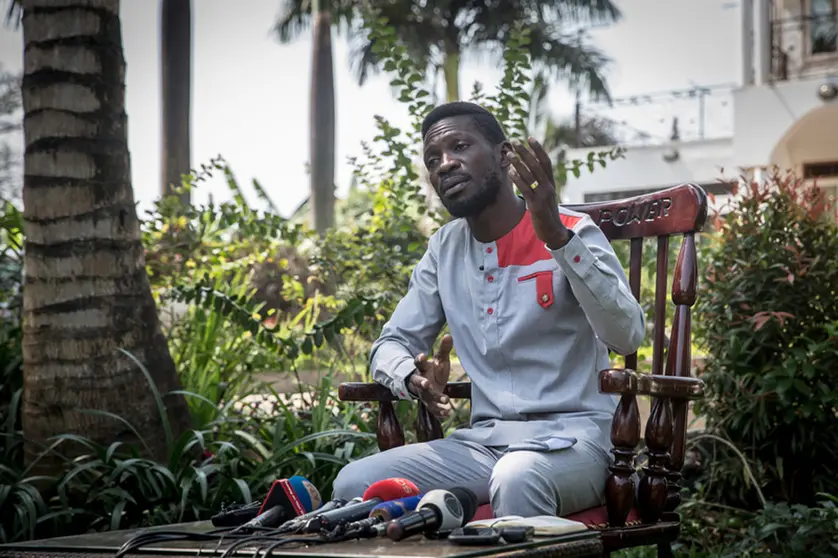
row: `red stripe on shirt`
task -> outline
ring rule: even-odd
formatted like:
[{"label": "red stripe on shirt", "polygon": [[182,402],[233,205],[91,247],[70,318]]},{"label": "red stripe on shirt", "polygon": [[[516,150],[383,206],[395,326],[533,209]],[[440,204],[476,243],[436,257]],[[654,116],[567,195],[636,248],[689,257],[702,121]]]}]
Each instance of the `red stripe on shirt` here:
[{"label": "red stripe on shirt", "polygon": [[[552,255],[545,249],[544,244],[537,236],[533,228],[528,209],[517,226],[511,231],[496,241],[499,267],[520,266],[527,266],[539,261],[552,259]],[[572,229],[582,218],[561,214],[560,218],[562,222],[568,229]]]}]

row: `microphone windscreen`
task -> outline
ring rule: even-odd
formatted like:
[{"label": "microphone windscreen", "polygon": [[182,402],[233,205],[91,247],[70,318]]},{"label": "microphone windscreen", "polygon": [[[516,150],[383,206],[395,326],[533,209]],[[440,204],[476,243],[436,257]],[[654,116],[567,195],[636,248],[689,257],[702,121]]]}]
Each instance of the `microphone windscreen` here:
[{"label": "microphone windscreen", "polygon": [[391,478],[376,482],[369,486],[362,496],[364,501],[377,497],[384,501],[389,501],[416,495],[421,493],[414,483],[404,478]]},{"label": "microphone windscreen", "polygon": [[475,493],[470,489],[463,487],[456,487],[449,490],[459,500],[463,510],[463,525],[464,525],[472,520],[478,508],[478,499]]},{"label": "microphone windscreen", "polygon": [[304,510],[304,513],[308,513],[320,508],[323,503],[322,498],[317,488],[309,481],[304,477],[296,475],[290,478],[289,481],[294,492],[297,496]]},{"label": "microphone windscreen", "polygon": [[294,476],[289,479],[281,479],[274,482],[259,511],[260,515],[275,506],[282,506],[291,517],[305,514],[319,508],[322,503],[322,499],[317,489],[305,478],[301,476]]}]

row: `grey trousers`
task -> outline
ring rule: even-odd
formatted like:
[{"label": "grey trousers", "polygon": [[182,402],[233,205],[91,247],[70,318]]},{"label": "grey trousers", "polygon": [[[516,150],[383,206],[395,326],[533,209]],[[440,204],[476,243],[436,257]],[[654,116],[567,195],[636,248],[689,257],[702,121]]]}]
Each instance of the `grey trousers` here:
[{"label": "grey trousers", "polygon": [[395,477],[405,478],[415,483],[421,492],[465,486],[475,492],[481,505],[491,503],[495,516],[516,515],[527,517],[539,515],[567,515],[604,504],[604,490],[611,457],[590,441],[580,440],[570,448],[549,452],[517,451],[503,454],[503,448],[488,447],[468,441],[441,439],[429,442],[400,446],[350,463],[340,471],[334,483],[333,498],[349,499],[361,496],[368,486],[377,481]]}]

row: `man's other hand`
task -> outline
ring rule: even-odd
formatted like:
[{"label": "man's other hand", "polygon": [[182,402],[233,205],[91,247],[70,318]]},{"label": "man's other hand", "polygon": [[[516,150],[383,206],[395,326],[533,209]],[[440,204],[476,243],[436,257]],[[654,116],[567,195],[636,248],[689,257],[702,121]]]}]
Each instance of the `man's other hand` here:
[{"label": "man's other hand", "polygon": [[452,408],[449,397],[443,394],[450,376],[450,353],[453,346],[452,336],[445,334],[441,340],[438,352],[432,359],[428,359],[427,355],[423,353],[417,356],[415,360],[416,371],[409,377],[408,390],[420,399],[436,418],[443,419],[450,415]]}]

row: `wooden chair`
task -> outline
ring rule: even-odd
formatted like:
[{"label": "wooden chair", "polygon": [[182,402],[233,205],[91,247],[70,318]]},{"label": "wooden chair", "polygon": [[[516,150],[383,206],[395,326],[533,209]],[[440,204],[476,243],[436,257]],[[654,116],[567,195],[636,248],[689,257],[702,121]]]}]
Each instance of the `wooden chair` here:
[{"label": "wooden chair", "polygon": [[[671,556],[671,544],[680,534],[680,517],[675,511],[680,502],[680,472],[684,462],[688,407],[689,401],[702,397],[703,381],[691,377],[691,307],[695,304],[698,274],[695,236],[703,227],[707,214],[707,197],[702,188],[692,184],[684,184],[653,193],[621,200],[566,206],[590,215],[611,241],[630,240],[629,281],[632,293],[638,300],[641,286],[641,260],[644,237],[657,237],[657,262],[655,284],[654,317],[656,326],[666,323],[668,251],[671,235],[683,235],[672,284],[671,298],[676,307],[668,349],[664,348],[665,327],[654,327],[652,374],[637,373],[637,353],[626,356],[626,369],[604,369],[599,376],[600,392],[621,395],[615,411],[611,434],[614,460],[605,486],[606,506],[567,516],[600,530],[607,555],[613,550],[644,545],[658,545],[658,556]],[[339,386],[339,398],[344,401],[378,402],[380,409],[377,426],[377,440],[381,451],[402,445],[406,442],[392,403],[396,398],[386,389],[376,383],[344,383]],[[645,449],[647,460],[639,486],[634,486],[634,461],[639,449],[641,420],[636,399],[638,395],[651,396],[653,400],[645,431]],[[416,424],[418,440],[425,441],[443,437],[441,424],[421,405]],[[451,382],[445,391],[453,399],[470,399],[470,382]],[[491,510],[483,508],[478,516],[491,518]]]}]

